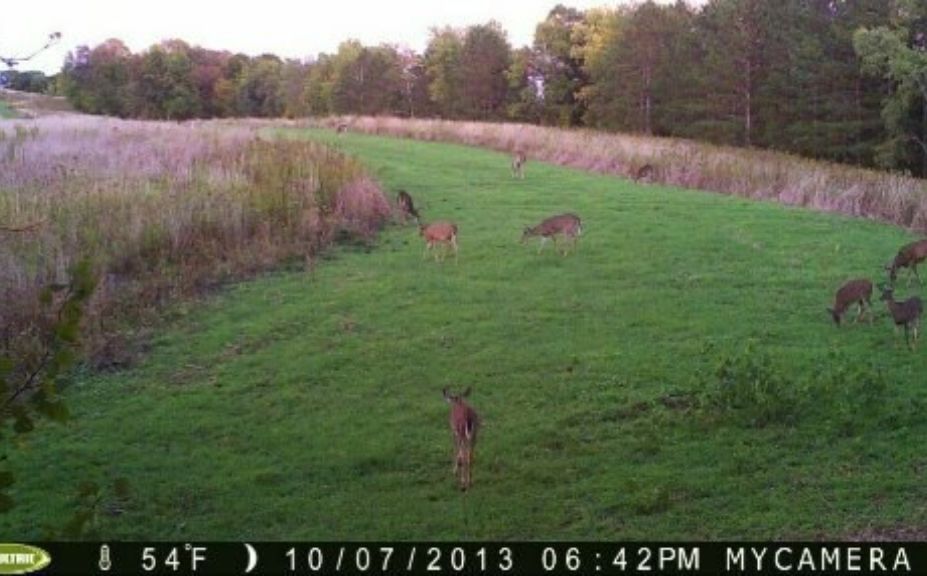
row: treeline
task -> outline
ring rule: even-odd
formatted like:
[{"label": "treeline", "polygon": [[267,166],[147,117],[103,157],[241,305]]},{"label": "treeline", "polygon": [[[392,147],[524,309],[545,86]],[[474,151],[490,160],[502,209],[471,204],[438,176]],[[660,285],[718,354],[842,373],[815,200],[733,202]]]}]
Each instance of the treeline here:
[{"label": "treeline", "polygon": [[55,86],[55,77],[49,77],[40,71],[31,71],[21,72],[14,70],[0,71],[0,87],[6,88],[19,91],[37,93],[52,93]]},{"label": "treeline", "polygon": [[581,126],[783,150],[821,159],[927,173],[927,3],[917,0],[711,0],[701,7],[651,3],[583,11],[558,5],[537,25],[533,45],[513,50],[502,27],[493,22],[461,29],[435,28],[423,54],[387,45],[365,46],[355,41],[344,42],[336,52],[305,62],[208,50],[171,39],[134,55],[118,39],[68,54],[58,88],[79,110],[116,116],[161,119],[250,116],[262,117],[352,114],[530,122],[544,125]]}]

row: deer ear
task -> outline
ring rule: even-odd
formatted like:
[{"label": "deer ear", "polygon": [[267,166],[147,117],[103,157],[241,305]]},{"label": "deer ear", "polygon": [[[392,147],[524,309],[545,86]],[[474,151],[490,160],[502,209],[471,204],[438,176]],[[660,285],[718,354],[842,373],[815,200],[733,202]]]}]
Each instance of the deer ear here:
[{"label": "deer ear", "polygon": [[469,396],[471,392],[471,387],[468,386],[464,392],[460,395],[461,398],[465,398]]},{"label": "deer ear", "polygon": [[444,398],[447,402],[451,402],[452,401],[452,397],[451,396],[448,392],[447,388],[444,388],[442,392]]}]

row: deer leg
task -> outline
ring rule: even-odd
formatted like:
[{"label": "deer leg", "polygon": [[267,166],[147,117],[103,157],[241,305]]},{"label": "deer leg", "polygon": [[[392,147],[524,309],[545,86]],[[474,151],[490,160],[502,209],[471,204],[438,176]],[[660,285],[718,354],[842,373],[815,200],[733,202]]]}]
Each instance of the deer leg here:
[{"label": "deer leg", "polygon": [[547,241],[547,237],[546,236],[542,236],[540,241],[539,246],[538,254],[541,254],[542,251],[545,243]]},{"label": "deer leg", "polygon": [[858,313],[854,320],[854,324],[855,324],[862,318],[863,312],[863,301],[861,300],[857,302],[858,312]]},{"label": "deer leg", "polygon": [[459,259],[458,258],[458,245],[456,236],[453,236],[451,240],[451,246],[452,246],[455,258],[455,264],[457,264]]}]

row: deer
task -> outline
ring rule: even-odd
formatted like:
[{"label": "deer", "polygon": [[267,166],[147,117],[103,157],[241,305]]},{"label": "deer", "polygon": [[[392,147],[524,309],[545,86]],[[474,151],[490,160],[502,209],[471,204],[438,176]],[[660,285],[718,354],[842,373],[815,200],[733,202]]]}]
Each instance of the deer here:
[{"label": "deer", "polygon": [[[858,322],[862,317],[864,312],[864,308],[868,307],[871,311],[871,298],[873,290],[873,286],[871,281],[867,279],[855,279],[847,282],[837,290],[835,297],[835,302],[833,308],[826,308],[830,312],[836,325],[840,325],[842,316],[851,305],[856,304],[858,308],[858,313],[853,323]],[[870,323],[873,317],[870,316]]]},{"label": "deer", "polygon": [[449,393],[446,387],[443,391],[443,396],[450,405],[450,414],[449,421],[453,436],[455,449],[453,468],[454,473],[458,480],[459,487],[463,491],[468,490],[472,483],[472,469],[474,449],[480,424],[479,416],[474,409],[465,402],[471,391],[469,386],[462,394],[456,395]]},{"label": "deer", "polygon": [[346,123],[339,123],[336,128],[336,132],[337,134],[341,134],[347,132],[348,126]]},{"label": "deer", "polygon": [[404,222],[409,215],[415,218],[416,222],[420,224],[420,216],[414,205],[412,198],[405,190],[399,190],[397,197],[397,203],[403,216],[403,220]]},{"label": "deer", "polygon": [[653,166],[648,163],[640,167],[636,172],[634,178],[635,182],[639,182],[644,181],[648,182],[652,180],[655,171]]},{"label": "deer", "polygon": [[[894,322],[896,334],[899,326],[903,326],[905,331],[905,340],[907,345],[911,350],[915,349],[918,336],[918,330],[923,308],[922,300],[916,296],[911,297],[903,302],[899,302],[894,299],[892,287],[882,287],[882,293],[881,300],[885,302]],[[911,332],[913,332],[913,340],[911,337]]]},{"label": "deer", "polygon": [[512,171],[512,177],[524,179],[524,166],[527,161],[527,156],[523,151],[519,150],[514,153],[511,165]]},{"label": "deer", "polygon": [[[524,243],[529,237],[536,236],[541,236],[538,254],[542,252],[545,242],[552,237],[556,248],[558,235],[571,238],[573,246],[576,247],[577,237],[581,235],[582,229],[580,217],[572,213],[567,213],[549,217],[536,226],[532,227],[526,227],[523,232],[521,243]],[[562,255],[566,255],[567,251],[565,247]]]},{"label": "deer", "polygon": [[[427,256],[428,252],[434,248],[437,244],[445,244],[451,247],[454,253],[456,264],[458,256],[458,247],[457,240],[458,228],[456,224],[448,221],[440,221],[425,225],[420,225],[420,234],[424,239],[426,243],[426,247],[423,255],[423,259]],[[435,261],[438,262],[438,252],[435,250]]]},{"label": "deer", "polygon": [[[920,285],[921,281],[917,272],[917,265],[927,258],[927,239],[924,239],[908,244],[899,249],[892,263],[885,268],[889,273],[890,281],[894,284],[897,277],[897,273],[900,268],[910,268]],[[909,274],[908,279],[909,286],[912,278]]]}]

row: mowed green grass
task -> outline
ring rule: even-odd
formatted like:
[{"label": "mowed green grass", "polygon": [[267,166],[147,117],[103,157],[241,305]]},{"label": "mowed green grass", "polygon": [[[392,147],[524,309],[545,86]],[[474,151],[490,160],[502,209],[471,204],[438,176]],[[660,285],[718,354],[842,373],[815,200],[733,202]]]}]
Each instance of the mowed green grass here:
[{"label": "mowed green grass", "polygon": [[[901,347],[888,320],[836,329],[825,311],[837,286],[853,276],[882,277],[882,267],[909,235],[889,226],[694,191],[631,184],[627,181],[529,162],[524,180],[512,180],[504,154],[458,146],[316,131],[288,135],[323,140],[363,159],[392,195],[401,187],[412,193],[426,220],[453,219],[460,227],[460,262],[424,261],[416,227],[390,226],[370,249],[352,245],[336,249],[311,272],[279,273],[231,288],[203,303],[179,306],[141,366],[117,374],[80,377],[65,393],[74,418],[66,425],[44,424],[11,453],[17,508],[0,518],[0,533],[16,538],[36,537],[44,524],[62,524],[78,481],[129,478],[134,496],[122,514],[102,516],[105,538],[293,539],[489,539],[744,538],[840,536],[868,527],[924,526],[927,521],[927,424],[923,417],[927,348],[911,353]],[[779,374],[798,387],[810,370],[838,362],[880,369],[888,385],[849,431],[814,416],[757,427],[713,416],[709,410],[666,407],[660,398],[710,387],[719,358],[742,351],[747,342],[770,355]],[[470,493],[458,492],[451,469],[452,443],[441,389],[472,387],[471,402],[483,417]],[[523,227],[565,210],[582,216],[584,231],[578,250],[567,258],[518,243]]]}]

